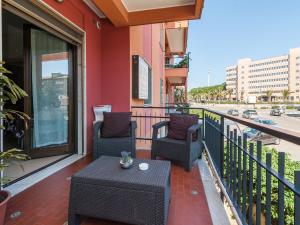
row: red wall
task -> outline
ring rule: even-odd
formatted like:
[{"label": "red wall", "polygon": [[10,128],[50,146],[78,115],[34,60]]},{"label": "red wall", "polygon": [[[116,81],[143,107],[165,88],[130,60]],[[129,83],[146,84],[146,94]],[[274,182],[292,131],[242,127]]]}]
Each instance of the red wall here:
[{"label": "red wall", "polygon": [[82,1],[66,0],[62,3],[58,3],[53,0],[43,0],[48,4],[71,21],[83,29],[86,33],[86,84],[87,106],[87,142],[88,152],[92,151],[92,126],[94,118],[92,106],[101,104],[101,93],[100,89],[101,85],[101,30],[98,30],[95,24],[95,21],[99,20],[98,18]]},{"label": "red wall", "polygon": [[119,28],[115,28],[108,20],[103,20],[101,28],[102,33],[101,44],[102,48],[101,69],[102,78],[101,83],[101,87],[99,91],[101,92],[101,100],[102,104],[108,104],[112,105],[112,111],[130,111],[130,69],[130,31],[129,27]]},{"label": "red wall", "polygon": [[[86,84],[87,106],[87,134],[88,152],[92,151],[92,126],[94,118],[92,106],[102,104],[111,104],[113,111],[130,111],[131,88],[131,71],[130,64],[131,60],[130,45],[130,27],[120,28],[115,28],[108,20],[101,20],[101,29],[97,30],[95,23],[99,19],[82,1],[66,0],[62,3],[58,3],[53,0],[45,0],[45,2],[74,23],[83,29],[86,33]],[[143,26],[143,46],[144,56],[151,65],[152,61],[152,51],[151,47],[152,37],[151,38],[152,30],[151,25]]]}]

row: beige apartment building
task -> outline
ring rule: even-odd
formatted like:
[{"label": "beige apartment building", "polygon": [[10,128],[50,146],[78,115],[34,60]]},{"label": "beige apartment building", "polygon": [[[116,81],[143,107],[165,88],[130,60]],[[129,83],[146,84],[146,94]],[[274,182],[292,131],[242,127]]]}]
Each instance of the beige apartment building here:
[{"label": "beige apartment building", "polygon": [[290,93],[289,98],[290,101],[300,101],[300,48],[293,48],[295,49],[290,49],[289,54],[281,56],[273,57],[254,61],[249,58],[239,59],[237,65],[226,67],[226,89],[232,89],[232,93],[231,97],[233,100],[246,101],[250,96],[254,96],[259,100],[267,101],[267,92],[272,91],[272,101],[279,101],[283,100],[283,91],[287,89]]}]

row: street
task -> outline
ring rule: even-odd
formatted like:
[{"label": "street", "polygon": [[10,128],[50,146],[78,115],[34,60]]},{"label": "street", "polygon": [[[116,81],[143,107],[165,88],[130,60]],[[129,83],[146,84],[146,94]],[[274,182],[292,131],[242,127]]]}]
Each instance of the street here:
[{"label": "street", "polygon": [[[300,137],[300,118],[299,116],[298,118],[289,116],[286,114],[297,113],[297,111],[295,110],[286,110],[286,113],[281,116],[270,116],[270,109],[256,109],[257,113],[258,113],[259,117],[266,119],[270,119],[276,123],[276,126],[285,129],[296,132],[298,132]],[[290,154],[292,159],[298,161],[300,161],[300,146],[283,140],[282,139],[279,145],[269,145],[267,146],[272,147],[279,151],[288,153]],[[236,109],[238,110],[240,114],[240,118],[244,110],[249,109],[254,109],[253,105],[233,105],[209,104],[203,105],[195,103],[193,103],[192,107],[201,107],[212,108],[217,111],[220,111],[226,114],[229,109]],[[246,127],[240,124],[238,125],[241,132]]]}]

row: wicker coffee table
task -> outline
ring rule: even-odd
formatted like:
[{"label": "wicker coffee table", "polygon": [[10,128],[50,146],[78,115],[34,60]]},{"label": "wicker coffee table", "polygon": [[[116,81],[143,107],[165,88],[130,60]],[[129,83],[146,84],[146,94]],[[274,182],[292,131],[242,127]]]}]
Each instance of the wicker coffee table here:
[{"label": "wicker coffee table", "polygon": [[[85,216],[122,222],[130,224],[143,225],[163,225],[167,224],[167,220],[170,196],[170,162],[166,161],[154,160],[135,159],[133,167],[129,169],[122,169],[119,164],[120,158],[106,156],[102,156],[82,170],[77,173],[72,177],[69,204],[69,216],[68,225],[80,225],[80,216]],[[145,171],[139,171],[138,164],[142,162],[149,163],[149,169]]]}]

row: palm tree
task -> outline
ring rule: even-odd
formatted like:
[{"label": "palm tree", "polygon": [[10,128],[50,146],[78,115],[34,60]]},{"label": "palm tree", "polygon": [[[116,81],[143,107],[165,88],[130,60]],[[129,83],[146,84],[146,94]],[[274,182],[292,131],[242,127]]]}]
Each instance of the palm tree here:
[{"label": "palm tree", "polygon": [[211,91],[211,96],[214,102],[215,101],[216,101],[218,97],[218,91],[216,89]]},{"label": "palm tree", "polygon": [[214,100],[218,100],[223,99],[227,96],[223,97],[224,93],[220,93],[223,92],[226,90],[225,85],[226,84],[219,84],[221,85],[217,85],[211,86],[194,88],[189,92],[192,97],[196,100],[210,100],[208,101]]},{"label": "palm tree", "polygon": [[287,90],[283,90],[282,92],[283,100],[286,101],[291,93],[290,91],[286,89]]},{"label": "palm tree", "polygon": [[266,93],[268,101],[269,102],[271,102],[273,93],[273,90],[267,90]]},{"label": "palm tree", "polygon": [[244,97],[245,91],[243,89],[241,92],[241,101],[244,101]]},{"label": "palm tree", "polygon": [[227,92],[229,100],[230,102],[232,99],[233,89],[228,89]]},{"label": "palm tree", "polygon": [[176,88],[174,94],[174,99],[175,103],[184,103],[186,99],[185,92],[186,91],[182,88]]}]

